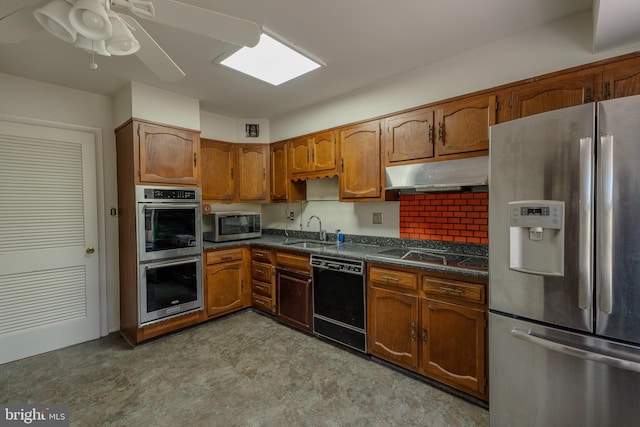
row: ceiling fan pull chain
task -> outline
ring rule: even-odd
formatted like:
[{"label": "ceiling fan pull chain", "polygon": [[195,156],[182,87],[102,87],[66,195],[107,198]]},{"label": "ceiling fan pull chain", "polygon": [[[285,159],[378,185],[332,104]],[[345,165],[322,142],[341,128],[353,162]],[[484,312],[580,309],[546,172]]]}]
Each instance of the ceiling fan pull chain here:
[{"label": "ceiling fan pull chain", "polygon": [[92,57],[92,61],[90,64],[89,68],[92,70],[96,70],[98,67],[97,63],[95,61],[95,57],[94,40],[91,40],[91,47],[92,47],[91,51]]}]

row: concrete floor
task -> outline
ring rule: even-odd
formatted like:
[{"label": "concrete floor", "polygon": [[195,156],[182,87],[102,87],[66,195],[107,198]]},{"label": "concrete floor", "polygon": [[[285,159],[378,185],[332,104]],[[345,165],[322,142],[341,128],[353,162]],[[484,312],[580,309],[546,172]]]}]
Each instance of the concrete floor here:
[{"label": "concrete floor", "polygon": [[250,310],[158,339],[132,349],[116,334],[100,339],[0,366],[0,403],[65,403],[71,406],[71,426],[134,426],[139,425],[174,426],[486,426],[490,423],[488,411],[389,368],[279,324],[271,319]]}]

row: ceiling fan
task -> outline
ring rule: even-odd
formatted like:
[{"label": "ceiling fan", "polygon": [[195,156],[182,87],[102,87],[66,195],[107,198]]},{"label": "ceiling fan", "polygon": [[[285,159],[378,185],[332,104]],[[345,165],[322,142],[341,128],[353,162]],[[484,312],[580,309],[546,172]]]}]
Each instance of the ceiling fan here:
[{"label": "ceiling fan", "polygon": [[[0,43],[18,43],[27,39],[44,28],[57,37],[89,52],[105,56],[134,54],[155,74],[164,81],[178,81],[186,75],[145,30],[133,16],[152,21],[240,46],[254,47],[258,42],[261,34],[260,27],[254,22],[172,0],[2,0],[0,7]],[[92,69],[98,68],[94,61],[91,65]]]}]

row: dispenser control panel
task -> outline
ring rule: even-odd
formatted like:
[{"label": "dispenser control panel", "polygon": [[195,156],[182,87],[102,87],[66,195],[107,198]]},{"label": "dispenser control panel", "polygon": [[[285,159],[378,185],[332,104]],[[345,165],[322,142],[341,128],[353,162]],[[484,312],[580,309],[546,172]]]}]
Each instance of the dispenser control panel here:
[{"label": "dispenser control panel", "polygon": [[562,229],[564,220],[564,202],[558,201],[545,200],[543,201],[515,201],[509,203],[510,216],[510,227],[536,227],[554,229]]}]

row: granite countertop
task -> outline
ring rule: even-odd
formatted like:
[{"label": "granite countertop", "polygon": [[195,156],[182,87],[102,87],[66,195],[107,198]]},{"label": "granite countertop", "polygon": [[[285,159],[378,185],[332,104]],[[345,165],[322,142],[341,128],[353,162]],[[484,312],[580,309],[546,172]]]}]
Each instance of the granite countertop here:
[{"label": "granite countertop", "polygon": [[[420,242],[413,241],[415,246],[400,245],[406,242],[401,239],[382,239],[382,241],[364,243],[351,241],[340,243],[334,241],[320,247],[303,247],[292,245],[297,242],[310,241],[319,242],[315,239],[301,236],[291,236],[263,234],[261,238],[248,239],[222,243],[204,242],[203,247],[204,251],[243,245],[251,245],[260,246],[312,254],[320,254],[360,260],[367,262],[373,262],[419,269],[429,271],[457,274],[463,276],[481,278],[488,278],[488,271],[457,266],[426,263],[417,261],[409,261],[398,256],[390,256],[382,253],[395,248],[402,248],[406,250],[416,247]],[[469,250],[468,245],[463,246],[445,245],[436,249],[439,253],[455,255],[459,258],[471,259],[482,266],[488,266],[486,249],[482,247],[477,248],[473,247]],[[430,248],[418,248],[429,252]]]}]

